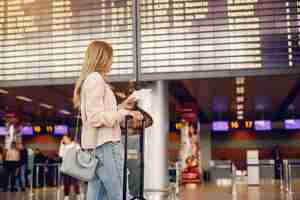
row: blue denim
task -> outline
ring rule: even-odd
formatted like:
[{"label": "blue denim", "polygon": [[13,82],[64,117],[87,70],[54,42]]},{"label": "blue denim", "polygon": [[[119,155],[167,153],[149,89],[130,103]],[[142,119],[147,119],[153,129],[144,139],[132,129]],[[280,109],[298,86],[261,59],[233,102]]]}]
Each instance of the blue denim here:
[{"label": "blue denim", "polygon": [[96,171],[96,177],[92,181],[88,182],[87,196],[87,200],[121,200],[123,191],[123,163],[124,161],[123,146],[121,142],[116,143],[106,143],[96,148],[96,156],[99,160],[99,162]]},{"label": "blue denim", "polygon": [[19,170],[19,174],[20,175],[16,176],[16,182],[19,188],[21,189],[26,187],[26,177],[27,165],[21,165],[19,169],[20,171]]}]

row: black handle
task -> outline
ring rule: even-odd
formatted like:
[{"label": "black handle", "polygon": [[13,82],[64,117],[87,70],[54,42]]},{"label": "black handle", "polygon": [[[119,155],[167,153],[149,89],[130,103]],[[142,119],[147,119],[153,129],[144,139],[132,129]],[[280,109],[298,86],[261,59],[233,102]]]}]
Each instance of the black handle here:
[{"label": "black handle", "polygon": [[127,200],[127,156],[128,146],[127,148],[128,144],[128,126],[129,128],[128,124],[129,122],[133,117],[130,115],[126,115],[125,118],[125,132],[124,136],[125,134],[124,149],[124,156],[123,173],[123,200]]}]

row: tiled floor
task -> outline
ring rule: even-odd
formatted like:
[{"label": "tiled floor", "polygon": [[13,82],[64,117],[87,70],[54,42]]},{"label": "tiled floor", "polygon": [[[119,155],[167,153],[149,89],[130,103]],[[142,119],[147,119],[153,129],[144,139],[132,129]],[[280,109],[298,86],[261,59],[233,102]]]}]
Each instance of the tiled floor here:
[{"label": "tiled floor", "polygon": [[[194,188],[183,188],[181,193],[180,200],[300,200],[300,181],[294,185],[294,191],[295,191],[292,195],[285,191],[280,189],[280,184],[265,183],[257,187],[248,187],[244,182],[237,183],[234,187],[230,186],[220,186],[209,184]],[[43,189],[35,190],[33,196],[29,191],[25,192],[7,193],[0,193],[0,200],[63,200],[62,195],[62,190],[58,190],[57,188],[47,188]],[[71,200],[75,198],[71,198]]]},{"label": "tiled floor", "polygon": [[246,200],[300,200],[300,181],[296,181],[293,186],[293,193],[289,193],[283,186],[282,190],[280,183],[272,183],[270,182],[264,183],[259,186],[255,186],[249,187],[243,182],[238,182],[233,186],[226,186],[206,185],[191,189],[187,188],[183,189],[181,193],[181,199],[186,200]]}]

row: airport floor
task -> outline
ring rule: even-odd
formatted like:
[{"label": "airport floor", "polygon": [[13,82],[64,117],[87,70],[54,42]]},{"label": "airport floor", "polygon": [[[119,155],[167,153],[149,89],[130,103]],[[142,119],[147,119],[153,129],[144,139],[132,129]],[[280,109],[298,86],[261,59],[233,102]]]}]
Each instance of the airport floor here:
[{"label": "airport floor", "polygon": [[[300,181],[296,182],[298,183],[294,183],[293,188],[294,192],[290,194],[284,189],[280,190],[280,184],[268,182],[269,183],[264,183],[257,187],[249,187],[243,182],[237,183],[233,186],[229,185],[227,186],[223,185],[223,186],[212,184],[208,184],[197,187],[186,187],[181,189],[180,196],[178,199],[183,200],[300,200]],[[57,188],[46,188],[42,189],[34,190],[33,196],[29,191],[25,192],[6,193],[0,192],[0,200],[63,200],[62,190],[58,190]],[[76,199],[71,196],[70,200]],[[172,198],[167,200],[173,200]]]},{"label": "airport floor", "polygon": [[217,185],[213,184],[205,185],[195,188],[186,188],[182,189],[181,195],[180,199],[185,200],[300,200],[300,181],[295,181],[293,185],[293,192],[289,193],[283,183],[282,187],[280,182],[266,181],[261,183],[260,186],[247,186],[246,181],[238,181],[233,185]]}]

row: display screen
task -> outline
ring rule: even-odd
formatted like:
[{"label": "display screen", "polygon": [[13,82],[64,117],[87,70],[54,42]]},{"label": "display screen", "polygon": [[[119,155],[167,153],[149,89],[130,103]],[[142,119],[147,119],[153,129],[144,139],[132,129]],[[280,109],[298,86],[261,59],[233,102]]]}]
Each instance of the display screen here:
[{"label": "display screen", "polygon": [[1,126],[0,126],[0,136],[4,136],[8,134],[8,132],[6,128],[7,127]]},{"label": "display screen", "polygon": [[133,73],[133,44],[132,39],[133,35],[132,30],[132,1],[122,0],[115,1],[107,0],[4,0],[0,0],[0,80],[13,80],[34,79],[51,78],[78,77],[79,72],[84,58],[84,53],[89,43],[94,40],[103,40],[108,42],[112,45],[114,52],[112,68],[111,74],[126,74]]},{"label": "display screen", "polygon": [[257,131],[267,131],[271,130],[271,121],[263,120],[258,120],[254,121],[254,129]]},{"label": "display screen", "polygon": [[285,129],[289,130],[293,130],[300,129],[300,119],[288,119],[284,121],[284,125]]},{"label": "display screen", "polygon": [[54,135],[64,135],[68,134],[68,126],[64,125],[55,125],[54,128]]},{"label": "display screen", "polygon": [[[145,0],[139,1],[140,7],[139,17],[140,22],[141,72],[147,73],[175,72],[269,68],[300,67],[300,50],[299,45],[300,25],[300,0],[294,0],[197,0],[189,1],[185,0]],[[31,79],[77,77],[83,60],[85,50],[91,41],[100,39],[112,43],[114,51],[114,59],[111,74],[133,74],[134,60],[134,49],[133,4],[132,0],[10,0],[0,0],[0,80],[16,80]]]},{"label": "display screen", "polygon": [[141,63],[146,73],[172,71],[221,70],[232,69],[275,68],[300,67],[299,29],[300,13],[300,1],[282,0],[208,0],[195,1],[179,0],[174,1],[166,0],[157,1],[149,0],[145,0],[141,6],[142,52],[142,59]]},{"label": "display screen", "polygon": [[34,131],[32,126],[24,126],[21,131],[22,136],[23,135],[32,136],[34,135]]},{"label": "display screen", "polygon": [[216,132],[221,131],[229,131],[229,122],[227,121],[214,121],[212,125],[212,130]]}]

